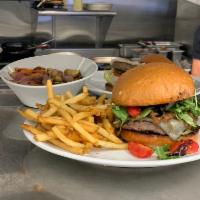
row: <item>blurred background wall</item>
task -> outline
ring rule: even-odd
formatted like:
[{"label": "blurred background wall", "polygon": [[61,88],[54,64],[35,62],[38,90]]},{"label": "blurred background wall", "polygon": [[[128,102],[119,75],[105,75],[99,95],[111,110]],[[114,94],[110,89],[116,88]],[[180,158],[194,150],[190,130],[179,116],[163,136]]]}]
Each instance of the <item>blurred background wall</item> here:
[{"label": "blurred background wall", "polygon": [[[119,43],[132,43],[137,40],[143,39],[148,40],[171,40],[182,41],[191,44],[194,31],[200,23],[200,7],[184,0],[128,0],[124,1],[120,0],[101,0],[101,2],[109,2],[114,4],[113,10],[117,12],[117,16],[115,16],[106,36],[105,46],[115,46]],[[0,0],[0,42],[7,40],[13,40],[17,38],[19,40],[31,40],[37,42],[47,40],[51,37],[51,17],[38,16],[37,11],[31,8],[32,0]],[[94,17],[80,17],[58,16],[56,19],[56,39],[60,46],[71,47],[88,47],[93,45],[95,40],[95,32],[96,26]],[[83,2],[95,2],[95,0],[86,0]],[[68,5],[72,4],[72,0],[68,1]]]}]

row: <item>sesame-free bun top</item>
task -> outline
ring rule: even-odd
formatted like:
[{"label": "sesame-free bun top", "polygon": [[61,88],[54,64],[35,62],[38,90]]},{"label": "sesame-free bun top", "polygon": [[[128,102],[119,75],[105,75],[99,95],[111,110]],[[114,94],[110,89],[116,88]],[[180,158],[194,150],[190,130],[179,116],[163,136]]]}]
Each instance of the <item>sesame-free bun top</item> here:
[{"label": "sesame-free bun top", "polygon": [[175,102],[181,100],[194,96],[195,92],[195,88],[191,76],[181,68],[173,64],[163,63],[148,63],[150,64],[141,65],[134,68],[128,71],[121,75],[115,84],[112,93],[112,100],[116,105],[129,106],[141,106],[156,105]]},{"label": "sesame-free bun top", "polygon": [[167,58],[162,55],[158,54],[147,54],[149,55],[145,55],[141,60],[141,63],[147,63],[145,64],[149,63],[160,62],[166,63],[173,64],[173,62]]}]

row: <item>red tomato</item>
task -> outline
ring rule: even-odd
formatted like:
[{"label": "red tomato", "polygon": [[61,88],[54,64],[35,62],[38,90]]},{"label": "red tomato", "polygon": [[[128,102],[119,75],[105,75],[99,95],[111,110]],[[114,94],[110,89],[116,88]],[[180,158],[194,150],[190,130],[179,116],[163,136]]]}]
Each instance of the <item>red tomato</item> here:
[{"label": "red tomato", "polygon": [[145,145],[134,142],[129,142],[128,145],[128,149],[131,154],[139,158],[147,158],[152,156],[153,152],[151,148],[146,146]]},{"label": "red tomato", "polygon": [[136,117],[140,114],[141,110],[140,107],[135,107],[137,106],[133,107],[135,106],[131,107],[128,107],[128,114],[132,117]]},{"label": "red tomato", "polygon": [[196,153],[198,151],[199,147],[198,143],[190,139],[186,140],[179,141],[173,145],[171,146],[170,151],[171,154],[177,154],[181,156],[183,155]]}]

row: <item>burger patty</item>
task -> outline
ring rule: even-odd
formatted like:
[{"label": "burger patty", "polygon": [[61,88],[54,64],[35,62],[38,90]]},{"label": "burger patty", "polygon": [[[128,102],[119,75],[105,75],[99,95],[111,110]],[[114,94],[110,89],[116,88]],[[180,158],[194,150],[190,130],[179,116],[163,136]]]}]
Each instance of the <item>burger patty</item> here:
[{"label": "burger patty", "polygon": [[130,69],[134,67],[132,64],[127,63],[123,62],[115,61],[112,65],[112,67],[116,70],[121,71],[121,73],[125,72]]},{"label": "burger patty", "polygon": [[111,93],[113,89],[113,85],[111,83],[107,83],[106,82],[105,87],[107,91],[111,91]]},{"label": "burger patty", "polygon": [[121,127],[126,130],[135,131],[147,133],[153,133],[162,135],[166,135],[166,133],[159,127],[150,122],[146,121],[133,121],[129,120]]}]

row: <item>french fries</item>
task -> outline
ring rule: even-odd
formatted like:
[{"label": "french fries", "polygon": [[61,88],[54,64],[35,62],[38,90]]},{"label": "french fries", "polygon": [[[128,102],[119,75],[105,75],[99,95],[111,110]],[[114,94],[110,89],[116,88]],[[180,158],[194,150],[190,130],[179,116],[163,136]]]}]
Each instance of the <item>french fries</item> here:
[{"label": "french fries", "polygon": [[73,109],[63,103],[64,102],[61,103],[57,100],[56,99],[52,99],[51,101],[50,99],[50,103],[54,104],[57,108],[60,108],[65,110],[71,114],[72,115],[74,115],[78,113]]},{"label": "french fries", "polygon": [[92,96],[90,96],[92,97],[88,96],[86,97],[78,103],[82,104],[80,105],[95,105],[96,103],[96,97]]},{"label": "french fries", "polygon": [[45,117],[39,116],[38,118],[38,122],[43,123],[41,124],[46,124],[59,125],[68,126],[69,125],[67,121],[61,118],[51,117]]},{"label": "french fries", "polygon": [[66,138],[68,137],[64,135],[59,129],[59,127],[58,129],[55,125],[52,129],[52,130],[54,133],[58,138],[59,139],[64,143],[69,146],[74,147],[78,147],[83,148],[84,146],[85,145],[77,142],[74,142],[74,141],[68,138]]},{"label": "french fries", "polygon": [[22,124],[21,127],[22,128],[25,130],[26,130],[35,135],[41,134],[45,134],[45,133],[38,129],[33,127],[33,126],[26,124]]},{"label": "french fries", "polygon": [[112,125],[111,124],[108,119],[104,118],[103,121],[103,126],[108,133],[110,133],[114,134],[114,129]]},{"label": "french fries", "polygon": [[97,101],[97,104],[102,105],[103,105],[106,98],[106,95],[104,94],[100,96]]},{"label": "french fries", "polygon": [[43,117],[49,117],[56,113],[57,109],[55,106],[51,106],[48,110],[43,113],[42,114]]},{"label": "french fries", "polygon": [[71,147],[65,144],[59,140],[57,139],[53,139],[48,141],[58,147],[60,147],[60,148],[75,154],[79,154],[80,155],[84,154],[84,149],[83,148]]},{"label": "french fries", "polygon": [[109,133],[104,129],[100,127],[98,130],[99,135],[100,134],[112,142],[117,143],[115,144],[119,144],[123,143],[119,138],[112,133]]},{"label": "french fries", "polygon": [[76,122],[83,119],[87,118],[91,116],[91,113],[89,112],[81,112],[73,116],[73,121]]},{"label": "french fries", "polygon": [[73,94],[69,92],[67,93],[70,98],[65,101],[64,103],[67,104],[73,103],[77,103],[82,100],[88,96],[88,91],[87,87],[84,86],[83,89],[83,93],[81,93],[75,96],[71,95]]},{"label": "french fries", "polygon": [[80,133],[80,135],[84,138],[89,142],[95,145],[96,143],[97,145],[97,139],[94,137],[80,125],[76,122],[74,124],[73,122],[73,127],[76,131]]},{"label": "french fries", "polygon": [[52,82],[51,80],[47,80],[47,89],[48,97],[49,99],[53,99],[54,97],[53,91]]},{"label": "french fries", "polygon": [[73,93],[72,95],[71,91],[67,91],[65,95],[66,98],[68,99],[73,97]]},{"label": "french fries", "polygon": [[47,80],[47,85],[48,99],[45,105],[39,105],[38,103],[39,112],[35,112],[30,109],[20,110],[19,113],[25,118],[33,122],[34,125],[25,124],[21,125],[23,129],[33,134],[34,139],[39,142],[47,142],[69,152],[82,155],[83,154],[88,153],[95,148],[118,149],[127,149],[127,144],[122,141],[119,137],[115,135],[115,131],[112,125],[112,120],[113,118],[111,110],[111,103],[107,100],[105,95],[100,96],[98,99],[94,96],[89,96],[87,87],[83,87],[83,92],[75,96],[68,90],[64,95],[55,95],[53,91],[51,80]]},{"label": "french fries", "polygon": [[36,137],[34,137],[36,141],[41,142],[47,141],[52,139],[56,139],[55,138],[44,133],[45,134],[38,134],[34,136]]},{"label": "french fries", "polygon": [[38,117],[38,114],[33,111],[29,109],[27,109],[23,111],[21,110],[18,111],[23,117],[31,121],[37,121]]}]

